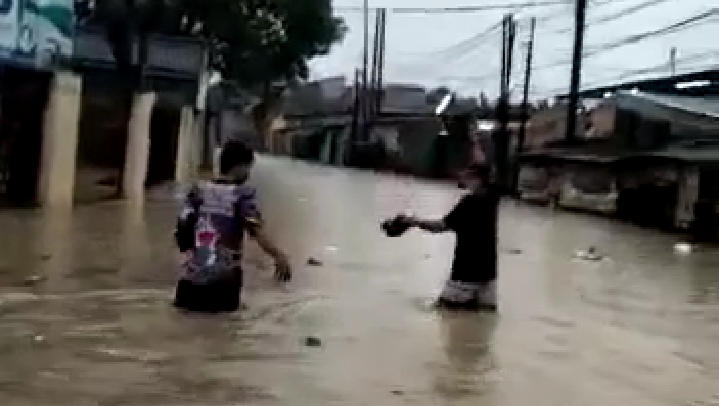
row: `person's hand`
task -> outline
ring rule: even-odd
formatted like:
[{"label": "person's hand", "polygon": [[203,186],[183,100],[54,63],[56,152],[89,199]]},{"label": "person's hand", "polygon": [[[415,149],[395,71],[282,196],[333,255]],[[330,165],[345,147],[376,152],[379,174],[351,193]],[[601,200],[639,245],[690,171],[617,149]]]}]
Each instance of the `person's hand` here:
[{"label": "person's hand", "polygon": [[407,214],[399,214],[395,219],[397,222],[405,225],[409,227],[414,227],[416,223],[414,216]]},{"label": "person's hand", "polygon": [[279,256],[281,257],[276,258],[275,269],[275,277],[278,281],[283,282],[287,282],[291,280],[292,274],[291,267],[287,258],[283,256]]},{"label": "person's hand", "polygon": [[410,228],[414,226],[415,220],[411,216],[400,214],[391,219],[386,221],[382,224],[382,228],[386,235],[390,237],[396,237],[400,236],[406,232]]}]

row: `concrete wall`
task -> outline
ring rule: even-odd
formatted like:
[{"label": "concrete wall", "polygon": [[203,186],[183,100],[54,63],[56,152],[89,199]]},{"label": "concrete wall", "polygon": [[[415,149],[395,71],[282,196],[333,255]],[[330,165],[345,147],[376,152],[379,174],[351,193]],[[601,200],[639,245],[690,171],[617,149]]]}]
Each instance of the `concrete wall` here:
[{"label": "concrete wall", "polygon": [[69,207],[73,205],[76,170],[76,162],[82,81],[80,77],[71,73],[57,72],[50,87],[50,94],[44,118],[42,149],[40,164],[40,173],[38,185],[38,202],[44,206],[62,206]]},{"label": "concrete wall", "polygon": [[177,138],[176,165],[175,180],[182,183],[190,181],[194,179],[198,176],[201,164],[202,156],[202,139],[200,136],[200,123],[196,119],[192,107],[184,107],[181,112],[179,131]]},{"label": "concrete wall", "polygon": [[[530,149],[540,147],[548,142],[562,139],[565,135],[567,114],[567,110],[566,106],[560,105],[552,108],[537,111],[530,119],[525,142],[526,148]],[[615,133],[616,107],[612,102],[607,102],[599,105],[590,111],[587,116],[577,116],[577,134],[584,134],[590,137],[605,138],[610,137]],[[586,134],[585,130],[590,122],[593,129],[591,134]]]},{"label": "concrete wall", "polygon": [[155,93],[142,93],[135,95],[131,112],[131,117],[128,127],[128,140],[126,150],[126,154],[122,187],[123,196],[132,200],[140,200],[144,197],[144,193],[147,176],[150,151],[150,123],[152,111],[157,97]]}]

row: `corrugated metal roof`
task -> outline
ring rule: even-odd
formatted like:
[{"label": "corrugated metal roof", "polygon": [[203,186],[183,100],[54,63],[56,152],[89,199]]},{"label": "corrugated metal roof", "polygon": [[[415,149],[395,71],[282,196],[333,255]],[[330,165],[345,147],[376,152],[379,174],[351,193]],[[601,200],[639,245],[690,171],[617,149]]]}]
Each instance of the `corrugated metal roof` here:
[{"label": "corrugated metal roof", "polygon": [[641,92],[634,94],[630,92],[619,92],[624,96],[632,97],[641,99],[670,108],[680,110],[689,113],[719,119],[719,97],[696,97],[686,96],[666,95]]},{"label": "corrugated metal roof", "polygon": [[646,152],[638,155],[640,156],[649,156],[677,160],[685,162],[704,163],[710,163],[719,162],[719,145],[713,146],[705,146],[689,148],[677,146],[673,147],[669,147],[661,150]]},{"label": "corrugated metal roof", "polygon": [[658,120],[664,120],[683,124],[695,128],[700,128],[711,131],[719,131],[719,97],[701,97],[662,95],[643,92],[618,92],[617,97],[617,104],[620,109],[634,111],[644,116]]}]

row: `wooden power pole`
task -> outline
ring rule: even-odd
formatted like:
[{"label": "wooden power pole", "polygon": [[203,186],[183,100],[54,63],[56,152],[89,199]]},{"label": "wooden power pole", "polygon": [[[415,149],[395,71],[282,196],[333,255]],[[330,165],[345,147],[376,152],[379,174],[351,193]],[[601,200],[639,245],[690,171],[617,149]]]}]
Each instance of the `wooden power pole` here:
[{"label": "wooden power pole", "polygon": [[498,126],[493,135],[495,171],[496,181],[499,187],[504,191],[508,189],[510,179],[508,171],[509,156],[510,134],[508,127],[509,121],[510,95],[510,91],[509,87],[510,83],[512,58],[515,30],[516,25],[512,15],[508,15],[504,17],[503,25],[502,46],[502,53],[501,58],[502,62],[501,73],[500,93],[495,111],[496,119]]},{"label": "wooden power pole", "polygon": [[575,33],[573,54],[569,100],[567,109],[566,130],[565,138],[567,142],[573,142],[576,137],[577,113],[579,105],[579,90],[581,82],[581,75],[583,46],[587,0],[576,0]]},{"label": "wooden power pole", "polygon": [[532,17],[530,24],[530,33],[526,58],[525,73],[522,104],[521,107],[521,120],[518,138],[517,151],[517,156],[523,151],[526,135],[526,129],[529,116],[529,94],[531,82],[531,75],[533,56],[534,35],[535,35],[536,18]]},{"label": "wooden power pole", "polygon": [[515,155],[515,163],[513,185],[516,192],[519,185],[519,180],[520,164],[519,159],[524,150],[524,146],[526,138],[527,125],[529,118],[529,94],[531,82],[531,75],[533,56],[534,34],[535,34],[536,18],[532,17],[530,24],[530,31],[525,66],[525,74],[523,90],[523,95],[521,107],[521,121],[518,136],[518,140]]}]

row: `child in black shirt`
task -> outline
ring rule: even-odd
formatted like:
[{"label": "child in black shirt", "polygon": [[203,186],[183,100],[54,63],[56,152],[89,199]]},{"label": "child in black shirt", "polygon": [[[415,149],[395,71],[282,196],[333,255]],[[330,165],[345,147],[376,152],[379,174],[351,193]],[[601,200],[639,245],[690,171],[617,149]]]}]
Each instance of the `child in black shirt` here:
[{"label": "child in black shirt", "polygon": [[496,311],[497,246],[497,220],[499,197],[490,183],[490,170],[486,165],[474,164],[465,171],[461,184],[470,190],[442,220],[427,220],[401,215],[383,225],[388,235],[401,235],[407,228],[416,227],[432,233],[441,233],[451,231],[456,233],[456,244],[451,274],[438,300],[438,306],[446,308]]}]

